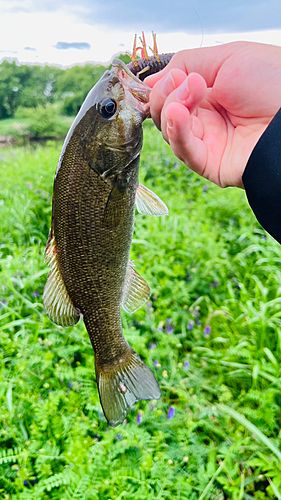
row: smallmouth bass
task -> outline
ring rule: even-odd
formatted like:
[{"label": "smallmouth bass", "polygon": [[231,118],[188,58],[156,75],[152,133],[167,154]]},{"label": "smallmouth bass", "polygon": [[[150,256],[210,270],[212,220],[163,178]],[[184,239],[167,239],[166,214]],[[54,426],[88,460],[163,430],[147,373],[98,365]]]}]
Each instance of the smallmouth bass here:
[{"label": "smallmouth bass", "polygon": [[123,338],[120,312],[121,306],[130,313],[139,308],[149,298],[149,286],[137,272],[128,258],[132,237],[135,205],[141,213],[155,215],[167,214],[167,207],[154,193],[138,183],[139,158],[142,145],[142,122],[149,114],[149,90],[121,61],[115,60],[110,71],[106,71],[87,96],[65,139],[54,182],[51,229],[46,248],[46,256],[51,269],[44,291],[43,299],[46,311],[51,320],[62,326],[74,325],[82,316],[94,350],[96,377],[100,400],[105,416],[111,425],[117,425],[123,421],[129,409],[136,401],[144,399],[158,399],[160,395],[159,387],[152,373]]}]

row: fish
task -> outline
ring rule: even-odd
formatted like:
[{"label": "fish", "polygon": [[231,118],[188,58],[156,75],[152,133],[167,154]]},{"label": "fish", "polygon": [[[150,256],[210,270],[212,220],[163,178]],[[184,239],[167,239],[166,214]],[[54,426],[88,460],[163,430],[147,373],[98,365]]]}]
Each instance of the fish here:
[{"label": "fish", "polygon": [[50,271],[43,293],[43,300],[46,312],[53,322],[62,326],[75,325],[82,317],[94,351],[96,380],[103,413],[110,425],[115,426],[123,422],[131,406],[139,400],[160,399],[159,386],[152,372],[131,347],[123,336],[121,316],[121,308],[130,313],[135,311],[148,300],[150,292],[149,286],[136,269],[129,256],[133,232],[135,206],[140,213],[151,215],[168,215],[167,206],[158,196],[146,187],[139,184],[138,178],[140,154],[143,141],[142,123],[149,115],[149,89],[121,60],[114,60],[112,65],[89,92],[64,141],[55,177],[53,191],[51,228],[45,252]]}]

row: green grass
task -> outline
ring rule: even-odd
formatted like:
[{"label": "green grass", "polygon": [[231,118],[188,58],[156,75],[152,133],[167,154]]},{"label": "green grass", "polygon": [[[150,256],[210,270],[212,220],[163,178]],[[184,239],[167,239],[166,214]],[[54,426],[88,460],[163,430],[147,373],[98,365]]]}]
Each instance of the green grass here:
[{"label": "green grass", "polygon": [[[60,146],[51,144],[45,147],[1,149],[0,302],[0,378],[0,497],[6,499],[113,499],[236,499],[252,499],[281,498],[281,393],[280,368],[281,346],[280,247],[259,226],[249,208],[243,191],[231,189],[221,190],[196,176],[175,160],[159,134],[147,123],[141,170],[142,181],[169,205],[170,215],[164,218],[151,218],[137,215],[132,254],[137,269],[146,277],[152,288],[151,302],[132,316],[124,315],[125,337],[154,370],[162,391],[162,399],[154,403],[140,402],[130,413],[126,423],[116,428],[108,427],[100,408],[95,381],[92,349],[83,324],[64,329],[51,323],[43,312],[42,293],[47,274],[43,253],[51,216],[51,192]],[[171,406],[175,411],[173,418],[167,418]],[[143,418],[137,424],[137,414]]]}]

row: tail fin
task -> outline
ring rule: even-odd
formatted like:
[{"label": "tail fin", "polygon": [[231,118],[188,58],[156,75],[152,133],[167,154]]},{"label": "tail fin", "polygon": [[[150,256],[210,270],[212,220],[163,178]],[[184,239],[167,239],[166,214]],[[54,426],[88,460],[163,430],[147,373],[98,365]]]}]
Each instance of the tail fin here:
[{"label": "tail fin", "polygon": [[96,362],[96,374],[100,400],[104,414],[110,425],[115,426],[123,422],[130,408],[137,400],[160,399],[160,390],[158,385],[151,370],[145,365],[134,351],[130,351],[128,355],[118,363],[106,368],[100,367]]}]

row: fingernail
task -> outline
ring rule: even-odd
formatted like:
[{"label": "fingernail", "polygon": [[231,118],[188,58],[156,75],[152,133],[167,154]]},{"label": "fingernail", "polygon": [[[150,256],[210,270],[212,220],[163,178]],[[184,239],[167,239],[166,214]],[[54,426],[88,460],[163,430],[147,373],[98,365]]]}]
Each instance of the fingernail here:
[{"label": "fingernail", "polygon": [[167,122],[167,127],[171,129],[172,127],[173,129],[173,125],[174,123],[172,119],[168,119]]}]

